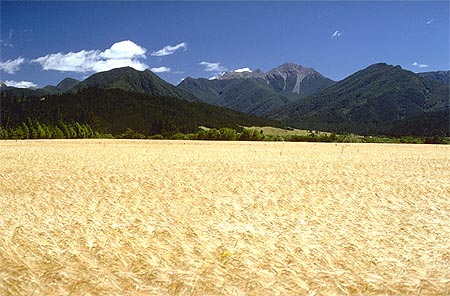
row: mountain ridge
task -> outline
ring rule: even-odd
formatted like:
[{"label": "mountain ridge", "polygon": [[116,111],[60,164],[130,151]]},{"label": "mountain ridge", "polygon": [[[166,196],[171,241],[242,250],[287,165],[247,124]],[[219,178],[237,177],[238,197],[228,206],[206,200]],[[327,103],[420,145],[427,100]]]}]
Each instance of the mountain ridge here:
[{"label": "mountain ridge", "polygon": [[82,81],[71,78],[66,78],[59,82],[57,86],[50,85],[37,89],[33,89],[9,87],[3,87],[1,92],[11,93],[17,97],[30,96],[42,96],[54,94],[62,94],[68,92],[78,92],[88,88],[121,89],[129,92],[144,93],[155,96],[168,96],[192,102],[198,101],[194,94],[179,88],[165,81],[149,70],[139,71],[129,67],[122,67],[106,71],[95,73]]},{"label": "mountain ridge", "polygon": [[425,78],[431,79],[435,79],[436,80],[450,85],[450,70],[444,71],[446,70],[439,70],[441,71],[422,72],[417,74]]},{"label": "mountain ridge", "polygon": [[[399,66],[377,63],[360,70],[341,80],[323,88],[317,88],[318,83],[315,79],[324,77],[313,69],[289,63],[285,63],[265,73],[259,70],[250,72],[245,69],[222,74],[222,79],[196,79],[188,77],[177,86],[167,83],[149,70],[138,71],[128,67],[97,73],[80,82],[71,78],[64,79],[56,86],[49,85],[39,89],[25,89],[10,87],[3,84],[0,92],[2,98],[16,99],[26,105],[29,97],[48,102],[48,96],[63,98],[87,91],[105,90],[99,94],[129,101],[112,104],[128,112],[131,110],[127,104],[135,104],[144,107],[161,108],[169,118],[172,114],[181,114],[174,110],[180,104],[175,100],[188,101],[202,101],[212,105],[285,122],[293,127],[342,133],[353,133],[365,135],[449,135],[450,86],[444,82],[449,71],[441,71],[414,73],[403,69]],[[107,98],[93,98],[94,104],[111,103]],[[312,94],[306,95],[309,87],[308,82],[316,87]],[[159,100],[157,104],[144,103],[147,100]],[[221,111],[206,111],[220,117]],[[15,116],[13,112],[1,118],[11,118]],[[304,92],[304,98],[298,95],[299,90]],[[164,100],[171,103],[171,108],[165,105]],[[204,120],[202,124],[206,122],[207,116],[201,115]],[[140,97],[140,101],[135,101],[134,96]],[[191,109],[193,118],[197,112]],[[326,84],[330,82],[326,79],[322,80]],[[137,115],[141,112],[133,109]],[[60,115],[53,114],[54,119]],[[215,118],[209,117],[212,123]],[[181,112],[185,118],[189,116]],[[86,108],[83,112],[89,112]]]},{"label": "mountain ridge", "polygon": [[109,89],[116,88],[131,92],[144,93],[156,96],[167,96],[193,102],[198,100],[191,92],[180,89],[173,85],[165,81],[149,70],[139,71],[129,67],[123,67],[121,68],[117,68],[107,71],[96,73],[71,88],[70,91],[77,92],[87,88],[93,87]]},{"label": "mountain ridge", "polygon": [[[316,94],[307,97],[303,100],[289,104],[271,113],[268,117],[280,120],[284,120],[296,127],[332,131],[342,133],[351,132],[361,134],[396,134],[391,125],[401,126],[401,122],[410,120],[415,117],[419,118],[429,112],[438,112],[445,111],[448,107],[448,86],[440,82],[422,77],[410,71],[405,70],[398,66],[388,65],[384,63],[378,63],[356,72],[326,89]],[[448,133],[448,130],[441,130],[440,133]],[[442,121],[446,121],[447,119],[443,117]],[[420,122],[416,122],[419,128]]]},{"label": "mountain ridge", "polygon": [[80,83],[80,81],[76,79],[68,77],[64,79],[55,86],[63,92],[65,92],[69,90],[79,83]]},{"label": "mountain ridge", "polygon": [[265,73],[259,69],[254,71],[236,71],[226,72],[217,79],[210,80],[188,77],[181,82],[178,87],[194,93],[201,101],[212,104],[229,108],[249,114],[264,116],[265,114],[274,110],[288,103],[302,99],[304,97],[328,87],[335,83],[330,79],[325,77],[312,68],[305,67],[292,63],[285,63]]},{"label": "mountain ridge", "polygon": [[47,85],[41,88],[20,88],[6,85],[5,83],[1,82],[0,86],[0,90],[10,93],[16,96],[43,96],[53,94],[61,94],[69,90],[75,85],[81,81],[68,77],[58,83],[56,86],[52,85]]}]

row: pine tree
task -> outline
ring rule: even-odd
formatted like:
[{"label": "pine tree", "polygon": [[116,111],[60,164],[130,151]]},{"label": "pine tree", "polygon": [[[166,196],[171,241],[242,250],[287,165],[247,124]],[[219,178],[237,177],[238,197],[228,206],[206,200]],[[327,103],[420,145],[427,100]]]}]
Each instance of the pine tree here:
[{"label": "pine tree", "polygon": [[71,136],[70,132],[66,124],[66,123],[61,120],[58,121],[58,126],[62,132],[63,134],[63,138],[69,139]]},{"label": "pine tree", "polygon": [[85,124],[83,126],[85,130],[86,134],[86,138],[92,138],[94,137],[94,133],[91,127],[89,126],[91,125]]},{"label": "pine tree", "polygon": [[46,135],[45,129],[42,126],[38,120],[35,120],[34,125],[35,123],[35,127],[37,131],[37,138],[40,139],[45,139]]},{"label": "pine tree", "polygon": [[77,138],[77,134],[75,130],[72,125],[69,125],[68,128],[69,133],[69,137],[67,138],[73,139]]},{"label": "pine tree", "polygon": [[38,131],[35,127],[35,125],[33,121],[29,118],[28,117],[27,124],[29,128],[29,138],[33,139],[37,139],[38,137]]},{"label": "pine tree", "polygon": [[80,124],[77,122],[76,121],[74,125],[73,126],[74,131],[75,129],[76,134],[76,138],[84,138],[84,131]]},{"label": "pine tree", "polygon": [[64,138],[64,134],[62,130],[57,126],[54,126],[52,135],[54,139],[62,139]]},{"label": "pine tree", "polygon": [[23,139],[28,139],[30,135],[30,132],[28,127],[24,121],[22,124],[23,135]]}]

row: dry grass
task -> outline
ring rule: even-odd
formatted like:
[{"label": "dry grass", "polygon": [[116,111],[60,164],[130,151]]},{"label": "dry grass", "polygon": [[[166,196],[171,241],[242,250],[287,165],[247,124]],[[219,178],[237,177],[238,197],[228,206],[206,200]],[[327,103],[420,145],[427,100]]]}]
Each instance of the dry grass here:
[{"label": "dry grass", "polygon": [[[260,131],[263,131],[265,135],[272,136],[306,136],[311,134],[311,131],[308,130],[292,129],[290,130],[268,126],[259,127],[257,126],[248,127],[248,128]],[[312,132],[313,132],[318,135],[325,135],[329,136],[331,133],[327,132],[317,131],[313,130]]]},{"label": "dry grass", "polygon": [[0,141],[0,295],[159,295],[176,294],[213,295],[450,295],[450,146],[340,144],[146,141],[89,140],[85,141]]}]

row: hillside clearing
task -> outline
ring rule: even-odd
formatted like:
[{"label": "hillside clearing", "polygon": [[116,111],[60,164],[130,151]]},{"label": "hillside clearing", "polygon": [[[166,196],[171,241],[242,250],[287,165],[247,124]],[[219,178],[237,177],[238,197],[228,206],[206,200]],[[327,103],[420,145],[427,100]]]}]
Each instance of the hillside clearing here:
[{"label": "hillside clearing", "polygon": [[303,130],[294,128],[290,129],[286,129],[268,126],[264,126],[260,127],[256,126],[252,126],[247,128],[260,131],[264,131],[263,132],[264,135],[273,136],[306,136],[311,134],[312,133],[319,135],[325,135],[329,136],[331,133],[327,132],[311,130]]},{"label": "hillside clearing", "polygon": [[342,144],[311,143],[103,140],[0,141],[0,295],[150,295],[185,294],[204,295],[450,295],[450,146],[426,145]]}]

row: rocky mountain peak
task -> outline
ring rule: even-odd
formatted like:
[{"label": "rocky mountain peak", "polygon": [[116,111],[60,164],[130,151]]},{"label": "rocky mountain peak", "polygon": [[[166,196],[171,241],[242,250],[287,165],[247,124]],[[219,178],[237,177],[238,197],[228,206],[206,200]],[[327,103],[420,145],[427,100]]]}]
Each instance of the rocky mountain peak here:
[{"label": "rocky mountain peak", "polygon": [[[305,67],[292,63],[285,63],[267,72],[258,69],[253,71],[247,67],[224,73],[220,77],[212,79],[212,81],[205,81],[205,79],[186,79],[180,84],[181,88],[192,92],[204,101],[237,110],[247,112],[252,109],[253,114],[261,114],[272,108],[273,109],[289,101],[294,100],[308,96],[328,87],[335,83],[332,80],[323,76],[312,68]],[[266,99],[271,105],[254,107],[251,102],[257,97],[260,103]],[[278,103],[273,104],[274,100]],[[236,99],[240,98],[242,102]]]},{"label": "rocky mountain peak", "polygon": [[267,74],[272,76],[279,75],[286,76],[284,75],[295,76],[305,76],[317,73],[313,68],[310,68],[304,67],[300,65],[292,63],[285,63],[269,71]]},{"label": "rocky mountain peak", "polygon": [[302,82],[306,77],[310,77],[315,74],[320,75],[319,73],[312,68],[305,67],[292,63],[285,63],[267,72],[266,76],[266,80],[277,89],[282,92],[300,93],[300,87]]},{"label": "rocky mountain peak", "polygon": [[228,72],[226,72],[219,77],[220,80],[233,79],[239,79],[258,78],[264,78],[265,74],[264,72],[259,69],[252,71],[250,69],[246,68],[244,69],[240,69]]}]

